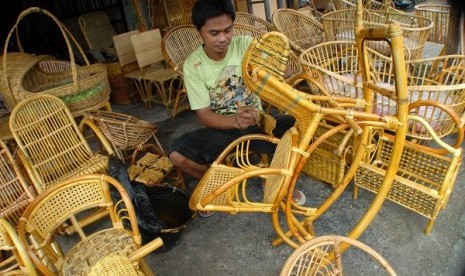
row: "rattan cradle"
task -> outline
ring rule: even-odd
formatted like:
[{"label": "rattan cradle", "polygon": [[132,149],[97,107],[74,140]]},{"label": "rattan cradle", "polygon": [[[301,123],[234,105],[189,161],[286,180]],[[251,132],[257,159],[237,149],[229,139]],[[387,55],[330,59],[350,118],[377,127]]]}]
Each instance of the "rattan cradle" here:
[{"label": "rattan cradle", "polygon": [[[455,115],[464,113],[465,108],[465,85],[463,81],[465,77],[465,55],[450,55],[431,58],[406,61],[409,102],[412,106],[415,102],[430,101],[445,105],[454,111]],[[303,66],[304,71],[313,76],[324,89],[313,87],[315,93],[322,93],[326,95],[362,98],[362,80],[358,67],[358,52],[354,43],[347,41],[333,41],[320,44],[305,51],[299,58]],[[415,107],[412,112],[425,119],[433,128],[439,137],[443,137],[454,131],[458,122],[456,117],[447,110],[432,105]],[[372,70],[372,75],[378,85],[394,93],[394,73],[392,59],[368,48]],[[395,105],[394,100],[376,93],[371,104],[373,112],[382,115],[393,115],[395,111]],[[422,139],[432,139],[423,127],[412,123],[409,128],[409,136]]]},{"label": "rattan cradle", "polygon": [[[375,10],[364,10],[363,15],[363,25],[367,27],[385,27],[389,24],[394,23],[400,23],[403,33],[405,53],[406,59],[408,60],[421,58],[422,52],[430,31],[434,27],[433,23],[430,19],[422,17],[389,11]],[[331,12],[323,15],[320,20],[324,30],[326,41],[355,41],[354,29],[356,9],[345,9]],[[386,55],[390,55],[389,47],[385,43],[380,44],[377,42],[370,42],[370,47]]]},{"label": "rattan cradle", "polygon": [[449,20],[450,6],[446,5],[434,4],[421,4],[414,7],[416,15],[424,17],[429,19],[433,21],[434,26],[429,35],[428,40],[429,41],[445,44],[448,41],[447,36],[448,36]]},{"label": "rattan cradle", "polygon": [[[110,93],[110,88],[107,77],[106,65],[102,64],[90,64],[81,48],[72,35],[56,17],[46,10],[39,8],[33,7],[25,10],[19,15],[16,23],[10,31],[7,37],[3,51],[0,88],[7,108],[11,111],[17,103],[30,96],[45,93],[57,96],[67,103],[68,107],[74,116],[80,116],[85,110],[92,109],[97,109],[105,106],[109,108],[108,102]],[[66,42],[70,61],[60,61],[50,58],[31,58],[29,54],[23,52],[13,53],[7,53],[10,38],[17,28],[19,23],[27,16],[34,13],[38,13],[46,16],[52,19],[54,23],[58,26]],[[73,52],[72,43],[78,48],[86,64],[85,66],[78,66],[75,62],[75,58]]]}]

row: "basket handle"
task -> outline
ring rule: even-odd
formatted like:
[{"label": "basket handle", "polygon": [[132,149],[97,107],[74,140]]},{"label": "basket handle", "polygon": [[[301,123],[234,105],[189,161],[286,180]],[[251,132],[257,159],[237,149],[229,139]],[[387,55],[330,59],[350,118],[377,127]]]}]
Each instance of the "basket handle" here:
[{"label": "basket handle", "polygon": [[63,36],[68,47],[68,51],[71,65],[73,81],[75,87],[78,87],[77,70],[74,55],[72,51],[72,46],[70,42],[70,37],[74,44],[85,61],[86,65],[91,65],[85,54],[82,48],[72,34],[53,14],[46,10],[38,7],[31,7],[21,12],[17,19],[15,24],[10,31],[5,41],[5,45],[3,51],[3,69],[5,82],[9,87],[10,85],[8,81],[6,72],[7,62],[7,54],[9,41],[14,31],[18,42],[18,46],[21,52],[24,52],[20,41],[17,27],[21,20],[29,14],[34,13],[40,13],[44,14],[48,16],[56,23],[60,30]]}]

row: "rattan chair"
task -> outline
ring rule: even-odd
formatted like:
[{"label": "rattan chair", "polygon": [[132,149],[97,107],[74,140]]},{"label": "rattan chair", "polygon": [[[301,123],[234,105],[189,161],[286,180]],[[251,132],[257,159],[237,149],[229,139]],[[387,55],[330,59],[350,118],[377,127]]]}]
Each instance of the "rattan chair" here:
[{"label": "rattan chair", "polygon": [[[404,41],[403,42],[405,49],[405,55],[407,60],[413,60],[421,58],[424,47],[430,31],[433,27],[433,22],[427,18],[402,13],[398,13],[394,11],[376,10],[364,10],[363,15],[363,20],[362,24],[368,28],[381,27],[387,27],[388,24],[399,23],[402,27]],[[355,9],[345,9],[331,12],[323,15],[320,20],[324,30],[326,41],[355,41],[354,29],[356,22]],[[385,55],[390,56],[390,48],[384,43],[370,42],[370,47]]]},{"label": "rattan chair", "polygon": [[0,140],[0,215],[15,227],[16,227],[19,219],[22,213],[33,199],[35,194],[35,192],[26,182],[22,175],[21,171],[12,156],[6,145]]},{"label": "rattan chair", "polygon": [[[146,108],[150,110],[152,101],[155,101],[153,87],[159,96],[161,103],[166,109],[168,115],[172,117],[172,112],[170,111],[170,107],[173,103],[176,97],[176,93],[180,93],[178,88],[180,80],[179,74],[172,69],[164,67],[164,57],[160,48],[162,39],[161,34],[159,29],[154,29],[132,35],[131,39],[135,54],[141,73],[140,80],[142,87],[138,88]],[[151,66],[155,66],[158,64],[162,63],[162,68],[155,70],[153,70]]]},{"label": "rattan chair", "polygon": [[291,48],[298,54],[299,54],[309,47],[316,45],[324,41],[324,32],[321,24],[313,19],[293,9],[278,9],[273,12],[272,21],[277,30],[286,35],[290,42]]},{"label": "rattan chair", "polygon": [[90,13],[84,14],[79,17],[79,24],[83,35],[88,45],[89,49],[94,50],[102,51],[111,56],[116,56],[116,52],[113,46],[112,37],[117,34],[107,14],[103,11],[96,11]]},{"label": "rattan chair", "polygon": [[[37,192],[41,193],[59,182],[76,175],[92,173],[102,173],[106,171],[108,157],[103,155],[94,153],[91,149],[73,117],[62,100],[54,96],[45,94],[30,97],[18,104],[13,111],[10,118],[10,127],[19,148],[19,156]],[[113,154],[112,148],[99,129],[92,129],[108,154]]]},{"label": "rattan chair", "polygon": [[[152,273],[142,258],[142,257],[164,244],[160,237],[141,247],[141,238],[133,205],[124,187],[117,180],[105,175],[91,174],[76,177],[60,183],[38,196],[25,211],[19,223],[18,234],[22,243],[28,245],[28,253],[37,269],[44,275],[87,275],[99,261],[105,262],[104,258],[117,255],[125,256],[129,258],[135,270],[148,275]],[[104,208],[107,220],[98,227],[93,229],[89,227],[82,229],[72,218],[95,208]],[[65,237],[66,241],[56,239],[60,226],[69,221],[71,217],[71,223],[75,224],[79,237]],[[121,200],[115,203],[111,199],[110,189],[121,195]],[[65,253],[60,247],[60,242],[66,242],[70,249]],[[52,245],[55,240],[59,244]]]},{"label": "rattan chair", "polygon": [[[380,270],[385,274],[393,276],[397,275],[394,270],[382,256],[372,248],[361,242],[344,236],[329,235],[325,236],[317,237],[303,244],[298,248],[289,256],[280,273],[280,276],[298,276],[321,275],[344,275],[348,266],[350,262],[346,257],[343,261],[343,254],[349,255],[352,252],[341,252],[341,244],[348,244],[367,255],[374,261],[373,264],[368,264],[364,267],[371,267],[373,272],[375,274],[380,274]],[[350,271],[355,275],[359,269],[353,268],[356,271]],[[352,255],[352,257],[360,255]]]},{"label": "rattan chair", "polygon": [[0,216],[0,253],[2,253],[2,258],[0,258],[0,274],[5,275],[26,275],[33,276],[38,275],[36,270],[24,246],[20,241],[16,231],[14,227],[4,218]]},{"label": "rattan chair", "polygon": [[236,12],[235,24],[236,23],[237,23],[254,27],[264,32],[274,31],[276,30],[273,24],[255,15],[249,13],[241,12]]}]

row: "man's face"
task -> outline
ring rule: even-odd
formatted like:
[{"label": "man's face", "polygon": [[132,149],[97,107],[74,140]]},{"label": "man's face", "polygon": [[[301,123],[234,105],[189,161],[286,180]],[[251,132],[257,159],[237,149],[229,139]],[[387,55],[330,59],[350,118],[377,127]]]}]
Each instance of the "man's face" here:
[{"label": "man's face", "polygon": [[233,21],[229,15],[223,14],[223,15],[213,18],[208,19],[205,24],[200,30],[200,34],[204,43],[204,49],[207,55],[212,59],[217,61],[222,60],[225,56],[227,52],[230,41],[231,42],[233,31]]}]

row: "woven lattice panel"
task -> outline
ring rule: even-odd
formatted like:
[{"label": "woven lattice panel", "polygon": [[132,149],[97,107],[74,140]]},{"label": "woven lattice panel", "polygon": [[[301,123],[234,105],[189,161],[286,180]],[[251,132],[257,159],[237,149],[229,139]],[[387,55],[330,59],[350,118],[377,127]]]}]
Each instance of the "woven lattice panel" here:
[{"label": "woven lattice panel", "polygon": [[[101,259],[93,266],[87,276],[113,276],[117,275],[132,276],[145,275],[141,271],[137,271],[135,266],[131,263],[127,257],[119,255],[111,255]],[[143,274],[139,274],[139,272]]]},{"label": "woven lattice panel", "polygon": [[89,236],[84,240],[79,243],[69,251],[63,261],[62,271],[63,275],[86,275],[95,264],[105,256],[115,254],[127,256],[136,250],[136,246],[132,235],[129,231],[122,229],[108,229],[93,234]]},{"label": "woven lattice panel", "polygon": [[[283,136],[277,146],[269,167],[272,168],[277,168],[284,169],[289,168],[289,164],[292,151],[292,134],[296,134],[291,131],[287,131]],[[264,203],[274,203],[277,195],[281,189],[285,179],[286,175],[268,175],[266,179],[266,183],[264,187]]]},{"label": "woven lattice panel", "polygon": [[100,206],[105,206],[106,202],[99,182],[90,182],[85,185],[79,185],[69,186],[56,192],[55,194],[46,201],[37,206],[34,213],[32,213],[28,222],[28,226],[36,230],[43,237],[55,229],[55,227],[69,219],[70,214],[76,214],[86,209],[89,209]]},{"label": "woven lattice panel", "polygon": [[[453,187],[453,180],[444,178],[451,168],[451,159],[445,156],[436,155],[420,149],[417,149],[407,143],[403,150],[398,171],[391,188],[388,194],[387,198],[397,203],[430,219],[434,219],[439,211],[439,207],[447,202],[446,197]],[[369,165],[362,163],[356,173],[355,184],[376,193],[379,189],[384,177],[385,171],[392,154],[393,142],[383,140],[380,151],[374,161]],[[446,186],[442,194],[439,193],[444,187],[442,186]]]}]

